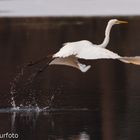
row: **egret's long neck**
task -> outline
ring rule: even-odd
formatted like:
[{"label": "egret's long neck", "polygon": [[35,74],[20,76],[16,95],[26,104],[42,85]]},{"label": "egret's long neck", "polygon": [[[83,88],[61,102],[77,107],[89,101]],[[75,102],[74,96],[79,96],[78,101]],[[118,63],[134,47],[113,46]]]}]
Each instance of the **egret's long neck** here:
[{"label": "egret's long neck", "polygon": [[101,42],[103,43],[98,46],[105,48],[108,44],[110,39],[110,32],[113,25],[112,23],[111,25],[110,21],[107,25],[105,32],[105,37],[103,42]]}]

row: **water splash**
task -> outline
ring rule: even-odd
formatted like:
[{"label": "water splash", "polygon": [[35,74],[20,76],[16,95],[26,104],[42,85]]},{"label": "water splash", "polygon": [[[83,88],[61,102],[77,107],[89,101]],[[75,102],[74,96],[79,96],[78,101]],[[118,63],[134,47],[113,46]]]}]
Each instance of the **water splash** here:
[{"label": "water splash", "polygon": [[11,104],[14,110],[16,107],[15,97],[14,97],[16,93],[15,87],[15,83],[13,82],[12,81],[10,90],[11,98]]},{"label": "water splash", "polygon": [[[36,76],[38,72],[38,69],[37,71],[30,74],[26,80],[25,79],[26,75],[25,77],[25,73],[24,75],[26,68],[27,70],[28,65],[23,66],[22,68],[18,68],[20,69],[18,73],[16,75],[14,79],[10,84],[10,93],[11,99],[10,99],[11,101],[10,102],[13,109],[18,109],[18,106],[17,108],[15,97],[18,95],[19,91],[17,90],[21,90],[21,91],[23,90],[19,88],[18,85],[22,83],[22,87],[24,87],[32,84],[34,79]],[[35,97],[32,97],[32,101],[34,102],[35,106],[38,106],[35,100]],[[31,89],[30,88],[29,95],[30,97],[33,93]],[[26,105],[30,105],[30,102],[26,101]]]},{"label": "water splash", "polygon": [[14,93],[16,92],[11,91],[11,96],[12,94],[11,100],[11,104],[14,110],[16,107],[16,102],[15,104]]},{"label": "water splash", "polygon": [[15,99],[16,91],[16,84],[19,82],[20,78],[21,76],[22,78],[25,68],[24,66],[20,71],[15,77],[13,81],[13,82],[10,83],[11,86],[10,87],[11,100],[11,104],[13,109],[16,109],[16,103]]}]

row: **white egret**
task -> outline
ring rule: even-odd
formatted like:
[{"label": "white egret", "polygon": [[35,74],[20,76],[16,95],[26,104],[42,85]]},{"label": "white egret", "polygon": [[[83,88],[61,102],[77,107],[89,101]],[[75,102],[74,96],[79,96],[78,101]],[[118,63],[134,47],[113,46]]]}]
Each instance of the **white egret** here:
[{"label": "white egret", "polygon": [[56,53],[53,56],[54,60],[53,60],[48,64],[51,65],[65,65],[77,68],[78,69],[83,72],[86,72],[91,67],[90,65],[86,66],[85,64],[81,64],[78,60],[79,59],[91,60],[98,59],[116,59],[126,63],[130,63],[138,65],[140,65],[140,56],[130,57],[123,57],[105,48],[109,42],[111,28],[116,24],[128,23],[128,22],[115,19],[111,19],[108,23],[108,24],[105,31],[105,38],[102,44],[97,45],[87,40],[84,40],[75,42],[71,42],[65,43],[63,47]]}]

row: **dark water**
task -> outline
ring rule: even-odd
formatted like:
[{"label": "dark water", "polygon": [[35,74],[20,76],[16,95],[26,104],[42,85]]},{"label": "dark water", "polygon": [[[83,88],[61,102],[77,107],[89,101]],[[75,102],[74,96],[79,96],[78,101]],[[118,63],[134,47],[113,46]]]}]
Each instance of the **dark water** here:
[{"label": "dark water", "polygon": [[[8,132],[18,133],[21,140],[29,140],[33,139],[40,140],[109,140],[139,140],[140,136],[139,132],[140,128],[140,94],[140,67],[138,66],[127,64],[115,60],[99,60],[84,62],[93,66],[87,73],[82,73],[75,69],[63,66],[51,66],[41,73],[34,77],[34,74],[47,63],[48,59],[37,65],[23,69],[25,65],[31,61],[35,61],[47,55],[53,54],[61,48],[62,43],[86,39],[97,44],[101,43],[104,37],[104,32],[107,22],[111,17],[96,17],[80,18],[0,18],[0,101],[0,134]],[[112,28],[110,42],[107,48],[124,56],[131,56],[140,55],[140,17],[114,17],[121,19],[126,20],[130,23],[127,25],[117,25]],[[12,105],[13,105],[21,109],[11,110]]]},{"label": "dark water", "polygon": [[[1,125],[2,129],[1,132],[14,132],[14,133],[19,135],[19,139],[24,139],[31,140],[29,139],[42,140],[46,140],[44,139],[51,140],[66,140],[68,139],[77,140],[101,139],[100,124],[99,118],[99,114],[95,112],[89,111],[75,110],[71,111],[61,110],[56,110],[53,112],[42,112],[40,113],[36,111],[26,111],[7,113],[2,113],[1,118],[4,117],[3,120],[6,124]],[[9,120],[7,119],[10,118]]]}]

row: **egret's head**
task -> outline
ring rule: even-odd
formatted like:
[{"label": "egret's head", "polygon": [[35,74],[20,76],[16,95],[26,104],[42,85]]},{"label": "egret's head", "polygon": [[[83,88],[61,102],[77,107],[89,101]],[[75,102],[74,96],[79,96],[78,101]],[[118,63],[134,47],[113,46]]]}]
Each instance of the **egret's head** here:
[{"label": "egret's head", "polygon": [[112,24],[124,24],[129,23],[127,21],[123,21],[116,19],[111,19],[109,22]]}]

